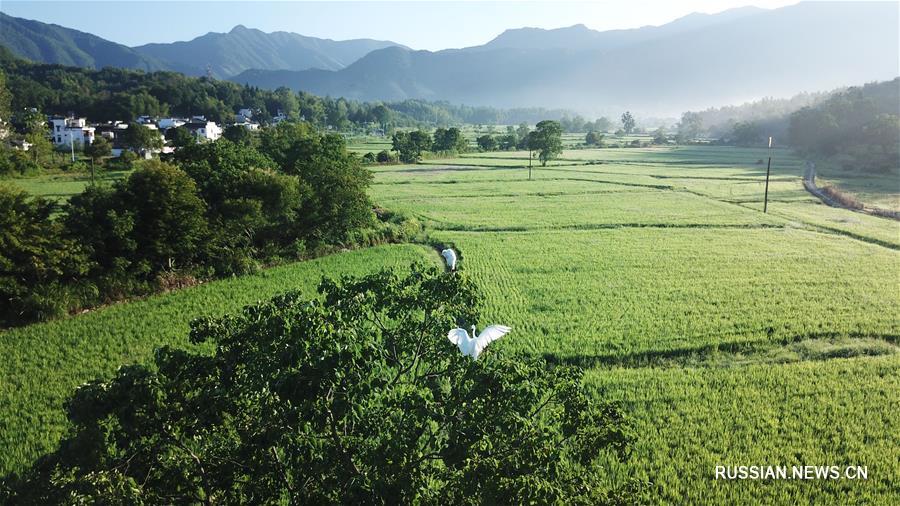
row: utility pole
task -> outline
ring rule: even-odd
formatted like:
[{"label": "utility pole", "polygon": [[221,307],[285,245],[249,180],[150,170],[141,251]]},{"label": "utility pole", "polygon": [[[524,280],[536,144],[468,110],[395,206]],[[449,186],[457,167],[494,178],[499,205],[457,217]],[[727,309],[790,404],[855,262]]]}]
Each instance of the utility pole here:
[{"label": "utility pole", "polygon": [[74,164],[75,161],[74,146],[74,138],[73,133],[69,132],[70,141],[71,155],[71,160]]},{"label": "utility pole", "polygon": [[529,173],[528,180],[530,181],[532,178],[532,164],[533,152],[530,148],[529,151]]},{"label": "utility pole", "polygon": [[764,213],[767,213],[767,208],[768,192],[770,173],[771,163],[772,155],[771,157],[772,142],[772,138],[773,137],[769,136],[768,141],[768,158],[766,180],[765,186],[764,203]]}]

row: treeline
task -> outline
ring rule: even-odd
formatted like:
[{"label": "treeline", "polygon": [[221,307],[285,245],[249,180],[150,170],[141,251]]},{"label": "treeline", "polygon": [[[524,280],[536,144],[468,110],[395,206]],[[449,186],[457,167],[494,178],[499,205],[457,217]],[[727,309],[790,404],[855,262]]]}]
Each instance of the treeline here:
[{"label": "treeline", "polygon": [[768,97],[739,105],[714,107],[699,111],[686,112],[682,119],[682,124],[691,123],[698,127],[692,134],[719,139],[729,137],[733,132],[735,125],[743,123],[750,123],[758,125],[764,129],[779,137],[786,131],[785,117],[802,108],[814,105],[828,98],[834,92],[820,92],[816,93],[801,93],[786,99]]},{"label": "treeline", "polygon": [[711,136],[721,143],[748,146],[763,146],[771,135],[778,144],[793,147],[805,156],[834,163],[842,168],[875,172],[885,172],[900,169],[900,109],[900,77],[893,80],[863,85],[829,93],[801,94],[786,100],[767,99],[742,106],[684,113],[677,127],[679,141],[688,142],[704,136]]},{"label": "treeline", "polygon": [[802,108],[789,117],[789,138],[792,145],[803,154],[816,158],[829,160],[843,168],[879,172],[900,171],[900,77],[888,82],[874,83],[835,94],[816,106]]},{"label": "treeline", "polygon": [[203,115],[215,122],[231,122],[237,109],[248,108],[254,111],[254,118],[267,123],[280,112],[290,120],[302,119],[318,127],[345,131],[365,126],[386,127],[428,127],[464,124],[507,124],[524,122],[533,124],[545,118],[558,118],[568,115],[567,111],[538,108],[500,109],[413,100],[388,103],[359,101],[317,96],[303,92],[295,93],[287,88],[267,90],[226,81],[190,77],[174,72],[144,72],[114,68],[95,70],[58,65],[36,64],[14,57],[5,47],[0,47],[0,64],[7,77],[7,86],[12,95],[11,108],[14,112],[34,107],[46,114],[65,114],[71,112],[87,117],[92,121],[128,121],[142,115],[157,116],[180,116]]},{"label": "treeline", "polygon": [[392,111],[409,117],[426,124],[443,126],[464,124],[485,125],[507,125],[523,123],[534,124],[545,119],[556,119],[569,118],[572,112],[562,109],[548,109],[537,107],[504,109],[482,106],[455,105],[444,101],[431,102],[415,99],[409,99],[402,101],[385,103],[387,107]]},{"label": "treeline", "polygon": [[60,207],[12,188],[0,186],[0,326],[8,326],[55,317],[75,310],[127,297],[194,283],[199,279],[248,273],[262,265],[317,255],[339,246],[398,240],[405,233],[399,224],[377,222],[365,191],[372,176],[346,148],[341,135],[318,133],[306,123],[284,123],[262,131],[254,143],[238,144],[225,140],[181,148],[169,163],[154,160],[141,162],[128,178],[109,187],[92,185]]}]

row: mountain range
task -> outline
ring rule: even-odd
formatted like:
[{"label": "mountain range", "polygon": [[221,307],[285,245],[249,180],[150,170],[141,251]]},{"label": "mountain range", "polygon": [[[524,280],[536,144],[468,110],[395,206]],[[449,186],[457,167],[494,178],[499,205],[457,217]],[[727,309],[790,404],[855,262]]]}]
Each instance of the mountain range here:
[{"label": "mountain range", "polygon": [[108,66],[145,70],[171,70],[194,76],[206,75],[209,71],[215,78],[227,78],[249,69],[290,70],[303,70],[313,68],[336,70],[343,68],[374,50],[395,46],[409,49],[393,42],[368,39],[337,41],[312,37],[286,32],[267,33],[239,25],[227,33],[208,33],[188,41],[148,44],[131,48],[81,31],[36,21],[13,17],[0,12],[0,43],[8,48],[17,56],[39,62],[78,66],[97,69]]},{"label": "mountain range", "polygon": [[432,52],[387,48],[375,51],[337,72],[314,69],[298,71],[249,70],[230,79],[238,82],[269,88],[285,86],[314,93],[368,100],[394,100],[416,98],[501,107],[526,106],[559,107],[606,114],[629,108],[640,113],[668,115],[716,104],[736,103],[768,96],[789,96],[803,91],[831,89],[854,83],[891,79],[900,74],[898,42],[898,3],[804,3],[773,10],[743,9],[710,16],[693,15],[662,26],[599,33],[579,25],[559,30],[522,29],[508,31],[483,46]]},{"label": "mountain range", "polygon": [[501,107],[542,106],[606,114],[628,109],[645,114],[669,115],[714,104],[736,103],[767,96],[789,96],[802,91],[830,89],[861,82],[891,79],[900,75],[899,23],[900,5],[896,2],[805,2],[773,10],[746,7],[715,14],[692,14],[663,25],[623,30],[593,31],[582,24],[558,29],[521,28],[508,30],[482,46],[436,51],[417,51],[389,41],[367,40],[333,41],[284,32],[266,33],[239,25],[227,33],[210,33],[186,42],[147,45],[131,48],[66,28],[0,15],[0,42],[20,56],[38,61],[95,67],[110,65],[148,70],[167,69],[200,76],[210,69],[215,76],[269,89],[284,86],[317,94],[365,100],[400,100],[412,98]]},{"label": "mountain range", "polygon": [[358,39],[339,41],[310,37],[288,32],[276,32],[268,33],[238,25],[227,33],[210,33],[185,42],[147,44],[133,48],[138,53],[167,63],[170,69],[193,75],[205,73],[207,64],[214,76],[223,78],[235,75],[249,69],[275,69],[300,70],[313,68],[335,70],[343,68],[374,50],[392,47],[409,49],[392,42],[367,39]]}]

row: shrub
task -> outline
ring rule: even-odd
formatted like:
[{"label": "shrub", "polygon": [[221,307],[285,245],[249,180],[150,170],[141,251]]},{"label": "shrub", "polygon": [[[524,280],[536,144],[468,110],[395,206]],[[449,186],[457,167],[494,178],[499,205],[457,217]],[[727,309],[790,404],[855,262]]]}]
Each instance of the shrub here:
[{"label": "shrub", "polygon": [[138,156],[133,152],[129,150],[123,150],[118,157],[109,159],[106,163],[106,167],[110,170],[125,171],[133,169],[135,163],[138,159]]},{"label": "shrub", "polygon": [[0,148],[0,175],[12,175],[14,174],[23,175],[39,171],[40,167],[27,152],[13,149]]},{"label": "shrub", "polygon": [[589,146],[601,146],[605,135],[598,133],[594,131],[591,131],[586,134],[585,139],[585,144]]},{"label": "shrub", "polygon": [[54,208],[53,202],[40,198],[30,198],[25,192],[0,185],[0,325],[8,325],[60,316],[81,304],[80,293],[84,291],[90,292],[90,287],[74,282],[88,271],[89,263],[81,243],[63,237],[61,224],[51,218]]},{"label": "shrub", "polygon": [[863,202],[861,202],[852,195],[842,192],[833,186],[829,185],[821,188],[822,193],[834,201],[845,207],[860,210],[864,208]]},{"label": "shrub", "polygon": [[376,159],[378,163],[389,163],[395,161],[394,157],[392,156],[390,152],[386,150],[382,150],[377,154]]},{"label": "shrub", "polygon": [[32,503],[250,503],[254,504],[389,503],[471,504],[594,503],[612,499],[597,458],[626,458],[630,439],[615,408],[596,404],[583,389],[580,369],[562,366],[551,368],[542,362],[489,349],[477,362],[461,355],[445,336],[457,321],[478,322],[475,285],[460,275],[417,267],[405,278],[386,272],[340,282],[322,281],[319,299],[305,300],[293,292],[227,317],[195,320],[191,326],[191,342],[215,344],[214,355],[163,348],[157,352],[155,367],[124,366],[112,380],[97,380],[80,387],[65,405],[72,429],[56,452],[39,460],[22,478],[8,481],[6,501]]}]

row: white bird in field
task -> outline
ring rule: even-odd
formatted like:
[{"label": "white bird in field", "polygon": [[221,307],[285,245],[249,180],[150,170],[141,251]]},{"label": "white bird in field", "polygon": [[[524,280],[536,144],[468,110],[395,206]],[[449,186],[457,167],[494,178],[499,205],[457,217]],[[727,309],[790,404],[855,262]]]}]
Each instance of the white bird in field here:
[{"label": "white bird in field", "polygon": [[470,356],[476,361],[487,345],[503,336],[511,331],[511,328],[501,325],[491,325],[486,328],[476,337],[476,327],[472,324],[472,338],[463,328],[455,328],[449,331],[448,338],[453,344],[457,345],[463,355]]},{"label": "white bird in field", "polygon": [[456,269],[457,257],[455,251],[449,248],[442,250],[441,254],[444,258],[450,270],[452,271]]}]

